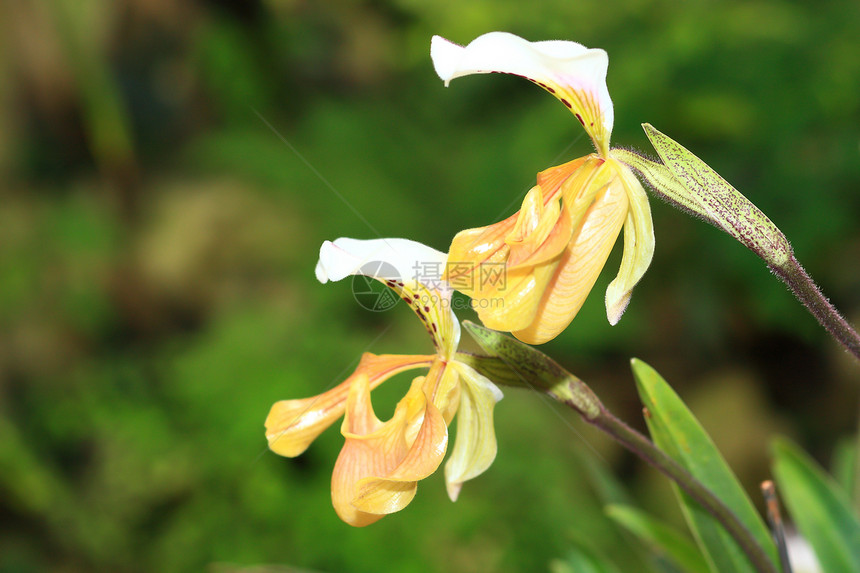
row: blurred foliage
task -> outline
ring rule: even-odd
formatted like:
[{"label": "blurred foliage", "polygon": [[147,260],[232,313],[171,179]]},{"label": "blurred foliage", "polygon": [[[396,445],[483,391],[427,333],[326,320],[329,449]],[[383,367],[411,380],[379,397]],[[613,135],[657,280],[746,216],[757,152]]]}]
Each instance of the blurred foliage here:
[{"label": "blurred foliage", "polygon": [[[342,438],[332,429],[296,461],[267,453],[261,424],[273,401],[317,393],[347,376],[362,352],[423,352],[429,343],[408,312],[368,313],[353,302],[348,284],[319,286],[312,273],[319,243],[337,237],[406,236],[444,250],[457,230],[491,223],[513,212],[539,170],[589,152],[579,126],[556,101],[513,77],[466,78],[444,90],[429,60],[429,38],[437,33],[462,43],[490,30],[507,30],[533,40],[563,37],[606,49],[610,55],[609,85],[616,108],[615,144],[649,150],[639,124],[646,120],[696,153],[760,206],[790,238],[801,261],[855,325],[860,319],[860,4],[849,0],[790,3],[771,1],[548,1],[527,9],[519,1],[352,1],[6,0],[0,9],[0,571],[257,571],[546,571],[554,558],[607,556],[618,570],[641,570],[641,556],[603,510],[581,458],[596,455],[611,463],[652,514],[680,523],[667,483],[638,463],[533,394],[511,391],[497,409],[499,456],[494,466],[451,505],[440,475],[429,478],[408,510],[361,531],[342,525],[329,506],[329,476]],[[633,422],[639,409],[626,361],[634,355],[645,359],[675,383],[749,489],[768,475],[766,439],[777,426],[827,461],[836,439],[854,431],[858,370],[753,255],[724,235],[659,203],[654,205],[658,253],[621,324],[607,326],[600,293],[614,274],[608,269],[570,330],[542,349],[593,385],[615,411]]]}]

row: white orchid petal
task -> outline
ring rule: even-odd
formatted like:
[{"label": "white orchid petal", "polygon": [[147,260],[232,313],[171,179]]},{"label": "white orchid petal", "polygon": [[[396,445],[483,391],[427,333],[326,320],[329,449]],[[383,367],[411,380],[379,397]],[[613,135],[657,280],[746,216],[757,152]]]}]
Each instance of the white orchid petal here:
[{"label": "white orchid petal", "polygon": [[[322,283],[339,281],[350,275],[363,274],[374,272],[382,273],[378,278],[413,279],[424,282],[441,278],[447,255],[423,244],[412,240],[392,238],[384,239],[362,240],[347,238],[339,238],[333,242],[325,240],[320,249],[320,257],[316,269],[317,279]],[[438,268],[439,273],[437,277],[427,276],[427,268]],[[381,269],[373,263],[386,263]],[[396,276],[386,276],[396,272]]]},{"label": "white orchid petal", "polygon": [[600,49],[590,49],[577,43],[568,41],[553,41],[531,42],[512,34],[503,32],[491,32],[477,38],[466,46],[460,46],[436,35],[431,42],[431,54],[436,72],[447,86],[452,79],[473,74],[498,72],[523,76],[544,88],[565,104],[577,117],[591,137],[600,153],[606,156],[614,120],[614,110],[606,83],[608,60],[606,52]]},{"label": "white orchid petal", "polygon": [[395,291],[417,314],[432,337],[441,355],[448,360],[456,351],[460,336],[460,325],[451,309],[452,288],[442,279],[448,255],[416,241],[396,238],[367,240],[339,238],[334,241],[325,241],[320,249],[320,257],[315,270],[316,277],[320,282],[339,281],[351,275],[364,275],[381,281]]}]

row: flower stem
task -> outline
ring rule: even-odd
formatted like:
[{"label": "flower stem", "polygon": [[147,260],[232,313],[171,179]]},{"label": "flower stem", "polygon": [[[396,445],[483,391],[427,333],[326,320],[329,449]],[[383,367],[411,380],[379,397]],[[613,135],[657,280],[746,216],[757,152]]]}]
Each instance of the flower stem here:
[{"label": "flower stem", "polygon": [[768,265],[772,272],[783,281],[825,329],[856,358],[860,361],[860,336],[823,294],[806,271],[792,254],[783,265]]},{"label": "flower stem", "polygon": [[600,429],[676,483],[680,488],[696,501],[718,521],[739,545],[757,571],[764,573],[778,573],[777,569],[761,546],[757,543],[750,532],[738,519],[732,511],[727,507],[706,487],[677,462],[670,457],[644,436],[624,423],[603,407],[599,416],[593,419],[583,418],[589,423]]}]

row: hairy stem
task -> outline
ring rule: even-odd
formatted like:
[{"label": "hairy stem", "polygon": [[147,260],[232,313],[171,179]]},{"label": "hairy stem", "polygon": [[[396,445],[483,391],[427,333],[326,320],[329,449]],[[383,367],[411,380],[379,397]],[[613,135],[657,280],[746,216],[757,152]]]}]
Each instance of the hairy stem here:
[{"label": "hairy stem", "polygon": [[785,263],[779,266],[769,265],[773,273],[783,281],[825,329],[856,358],[860,361],[860,336],[842,316],[824,295],[795,257],[791,255]]}]

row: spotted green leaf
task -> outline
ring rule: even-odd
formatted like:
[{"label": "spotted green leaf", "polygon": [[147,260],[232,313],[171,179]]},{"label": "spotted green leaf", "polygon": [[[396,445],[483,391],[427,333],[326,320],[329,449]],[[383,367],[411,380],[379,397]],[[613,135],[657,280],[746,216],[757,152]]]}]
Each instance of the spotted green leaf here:
[{"label": "spotted green leaf", "polygon": [[770,266],[781,267],[790,259],[792,252],[790,244],[784,235],[764,213],[702,160],[677,142],[646,123],[643,128],[662,161],[662,165],[628,151],[615,152],[614,156],[638,171],[656,192],[686,210],[698,215],[726,232],[764,259]]}]

